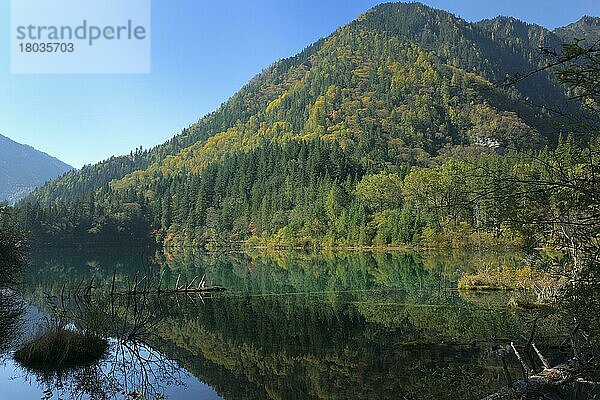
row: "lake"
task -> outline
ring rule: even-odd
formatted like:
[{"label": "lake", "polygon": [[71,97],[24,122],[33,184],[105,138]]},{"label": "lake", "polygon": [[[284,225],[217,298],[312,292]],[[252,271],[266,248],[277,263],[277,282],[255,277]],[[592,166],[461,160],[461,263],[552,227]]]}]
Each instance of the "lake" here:
[{"label": "lake", "polygon": [[[495,269],[520,263],[522,254],[450,254],[372,253],[226,252],[209,254],[197,252],[164,253],[141,249],[101,249],[46,251],[33,253],[22,293],[4,296],[0,326],[0,391],[2,398],[19,399],[382,399],[476,399],[493,392],[521,374],[514,356],[506,350],[510,342],[527,338],[540,311],[509,308],[510,298],[520,294],[459,292],[455,288],[459,276],[483,264]],[[61,326],[77,331],[91,332],[108,340],[109,349],[99,360],[56,370],[23,366],[12,359],[13,352],[51,326]],[[538,328],[535,341],[550,357],[553,364],[563,357],[556,348],[564,333],[560,321],[549,320]],[[223,293],[142,294],[143,288],[195,287],[201,281],[228,289]]]}]

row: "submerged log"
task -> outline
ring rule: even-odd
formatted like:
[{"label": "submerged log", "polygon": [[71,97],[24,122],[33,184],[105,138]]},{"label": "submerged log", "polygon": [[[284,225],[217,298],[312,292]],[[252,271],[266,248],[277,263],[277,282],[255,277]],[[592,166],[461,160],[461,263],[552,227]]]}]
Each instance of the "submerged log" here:
[{"label": "submerged log", "polygon": [[581,375],[576,360],[572,359],[564,363],[550,368],[545,368],[540,372],[525,379],[519,380],[495,393],[484,398],[483,400],[508,400],[530,398],[530,396],[543,394],[569,383],[575,382]]},{"label": "submerged log", "polygon": [[116,292],[113,294],[140,295],[149,295],[172,294],[186,294],[199,293],[222,292],[227,289],[219,286],[212,286],[210,287],[201,287],[193,288],[185,287],[170,289],[153,289],[131,290],[123,292]]},{"label": "submerged log", "polygon": [[[194,285],[198,277],[194,277],[189,283],[184,283],[180,285],[180,281],[181,275],[178,275],[174,288],[162,288],[163,273],[160,275],[157,286],[154,287],[147,275],[143,276],[140,281],[137,273],[132,286],[131,283],[126,290],[122,291],[115,290],[115,285],[116,269],[113,275],[113,280],[110,295],[150,295],[173,294],[190,294],[197,293],[199,294],[215,292],[222,292],[226,290],[224,287],[218,286],[206,286],[206,275],[202,276],[197,285]],[[142,281],[145,284],[142,286]]]}]

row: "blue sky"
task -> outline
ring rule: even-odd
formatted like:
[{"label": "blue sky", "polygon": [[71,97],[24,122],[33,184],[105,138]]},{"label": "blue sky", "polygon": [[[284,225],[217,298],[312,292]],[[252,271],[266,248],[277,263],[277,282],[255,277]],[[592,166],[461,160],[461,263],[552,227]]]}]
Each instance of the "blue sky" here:
[{"label": "blue sky", "polygon": [[[77,167],[102,160],[112,155],[126,153],[140,145],[146,148],[162,143],[220,105],[253,76],[278,59],[294,55],[312,42],[331,33],[381,1],[367,0],[248,0],[242,1],[152,0],[152,73],[145,75],[11,75],[9,53],[10,1],[0,0],[0,93],[0,133],[22,143],[31,145]],[[574,22],[585,14],[600,16],[600,0],[572,0],[568,2],[552,0],[456,0],[452,1],[432,0],[423,2],[433,7],[447,10],[471,21],[503,15],[509,15],[551,28]]]}]

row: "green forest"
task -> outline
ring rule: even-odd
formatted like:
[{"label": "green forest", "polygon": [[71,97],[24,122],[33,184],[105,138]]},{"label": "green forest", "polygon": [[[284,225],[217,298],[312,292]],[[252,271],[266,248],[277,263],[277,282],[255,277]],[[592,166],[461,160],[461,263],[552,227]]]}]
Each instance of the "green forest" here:
[{"label": "green forest", "polygon": [[[154,244],[167,249],[186,247],[209,249],[233,246],[318,249],[378,248],[521,249],[535,255],[523,266],[551,273],[556,288],[567,282],[579,282],[569,290],[589,292],[596,282],[600,206],[598,93],[600,64],[594,17],[554,31],[504,16],[471,24],[453,15],[418,4],[389,4],[378,6],[293,57],[276,62],[254,78],[222,106],[164,144],[148,150],[142,149],[70,172],[35,191],[9,211],[35,245]],[[461,283],[462,287],[490,287],[489,280],[504,280],[495,273],[490,277],[474,276]],[[576,304],[583,309],[593,296]]]},{"label": "green forest", "polygon": [[169,246],[201,246],[244,242],[282,247],[395,246],[413,245],[454,247],[483,246],[538,246],[548,235],[530,223],[564,213],[565,196],[576,196],[551,187],[531,188],[526,183],[538,179],[579,179],[588,172],[585,164],[598,153],[597,134],[584,134],[559,121],[554,111],[558,105],[573,118],[588,118],[596,112],[593,98],[569,102],[575,88],[549,68],[506,84],[504,78],[539,69],[552,59],[539,48],[556,49],[573,32],[564,29],[557,33],[507,17],[471,24],[447,13],[416,4],[378,6],[292,58],[279,61],[253,79],[224,105],[161,146],[118,157],[68,173],[38,190],[16,206],[15,213],[36,243],[132,243],[150,241]]},{"label": "green forest", "polygon": [[[173,294],[188,294],[197,277],[199,303],[180,307],[177,298],[167,300],[166,323],[154,323],[153,344],[186,361],[184,366],[202,376],[216,374],[223,391],[245,392],[261,397],[284,398],[291,377],[296,396],[309,392],[316,397],[350,397],[359,387],[363,397],[395,397],[407,380],[414,384],[406,398],[418,396],[436,370],[443,384],[428,388],[428,398],[440,398],[456,376],[464,378],[459,390],[483,396],[501,386],[499,370],[504,373],[510,391],[513,380],[504,356],[517,356],[526,382],[530,372],[553,370],[533,343],[537,328],[556,352],[570,346],[567,362],[569,383],[598,365],[590,351],[597,348],[600,263],[600,18],[589,17],[554,31],[505,16],[472,24],[454,15],[416,3],[388,3],[375,7],[292,57],[277,61],[252,79],[226,102],[167,142],[150,149],[138,148],[51,180],[12,207],[0,206],[0,288],[16,286],[28,249],[76,247],[76,259],[66,268],[45,254],[38,275],[29,275],[33,298],[44,303],[43,280],[55,294],[72,285],[91,299],[95,280],[112,284],[110,303],[117,294],[133,296],[142,280],[158,279],[157,297],[161,297],[161,284],[174,284]],[[430,353],[434,366],[405,375],[399,363],[410,363],[422,346],[464,345],[465,368],[442,361],[450,347]],[[137,270],[125,277],[116,270],[130,264],[111,261],[111,269],[82,253],[97,245],[106,246],[108,255],[117,257],[118,247],[138,250],[146,275]],[[468,261],[457,258],[453,272],[428,267],[431,258],[417,256],[430,250],[471,256]],[[467,290],[507,290],[493,306]],[[225,286],[212,286],[235,295],[203,299],[207,278]],[[454,310],[421,298],[427,291],[449,296]],[[524,363],[510,335],[522,335],[527,344],[518,348],[530,358]],[[207,254],[225,255],[221,269],[213,268]],[[371,291],[397,291],[394,302]],[[374,378],[393,377],[384,389]],[[324,297],[313,305],[307,293]],[[327,386],[333,380],[354,385]],[[386,350],[389,342],[396,346],[396,354]],[[555,387],[567,381],[555,379],[549,385]],[[256,383],[268,376],[271,386]],[[290,330],[279,330],[278,319]],[[111,329],[116,321],[104,317]],[[533,359],[535,350],[544,366]],[[126,284],[129,291],[114,292]]]}]

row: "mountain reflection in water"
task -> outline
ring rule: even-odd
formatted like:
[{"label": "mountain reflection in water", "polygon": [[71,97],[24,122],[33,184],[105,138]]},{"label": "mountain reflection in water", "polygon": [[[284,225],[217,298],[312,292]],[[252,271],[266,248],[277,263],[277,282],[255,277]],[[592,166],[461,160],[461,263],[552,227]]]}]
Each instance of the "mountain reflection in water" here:
[{"label": "mountain reflection in water", "polygon": [[[109,353],[95,364],[76,369],[41,374],[19,368],[10,358],[11,352],[24,343],[3,343],[4,369],[0,368],[0,391],[22,398],[43,397],[110,399],[145,398],[305,399],[309,398],[372,399],[477,399],[505,385],[503,358],[513,376],[520,376],[518,366],[504,350],[509,341],[529,333],[537,311],[515,311],[506,306],[509,294],[465,294],[452,289],[459,276],[479,263],[502,265],[518,262],[520,254],[453,256],[380,253],[301,254],[297,253],[254,254],[151,254],[143,250],[105,250],[47,252],[35,255],[23,295],[28,308],[37,307],[37,330],[52,322],[109,339]],[[109,295],[142,280],[144,276],[160,277],[165,287],[204,276],[207,283],[227,287],[227,293],[206,295],[190,294],[151,296]],[[556,362],[562,355],[548,349],[560,339],[561,323],[551,319],[538,330],[537,342]],[[30,313],[5,313],[0,328],[8,332]],[[93,290],[83,290],[91,282]]]}]

